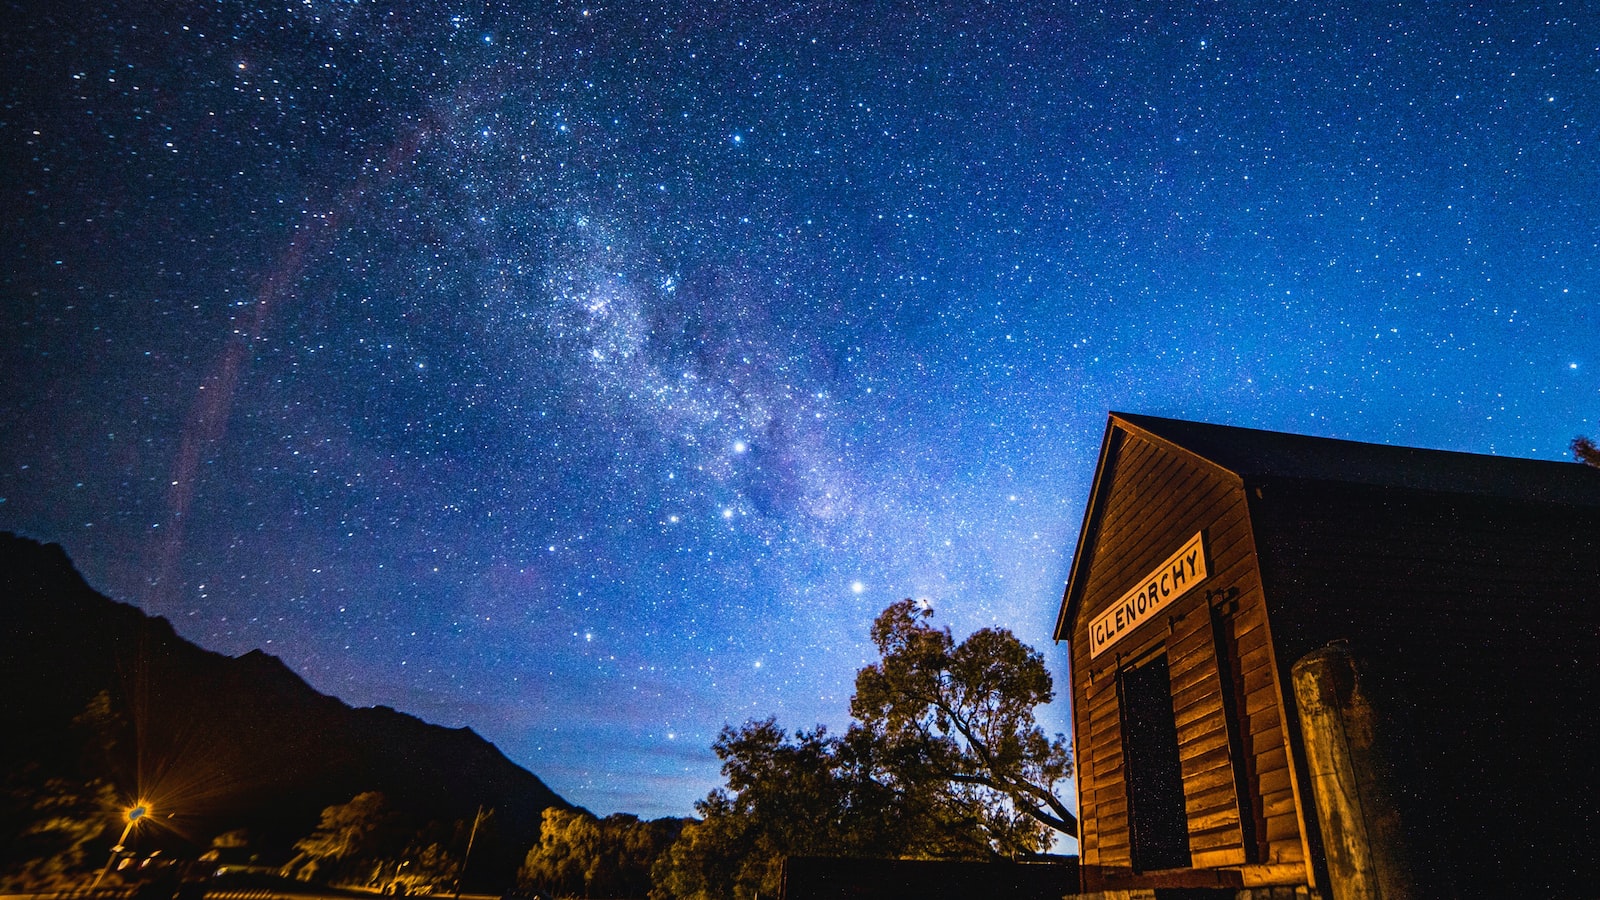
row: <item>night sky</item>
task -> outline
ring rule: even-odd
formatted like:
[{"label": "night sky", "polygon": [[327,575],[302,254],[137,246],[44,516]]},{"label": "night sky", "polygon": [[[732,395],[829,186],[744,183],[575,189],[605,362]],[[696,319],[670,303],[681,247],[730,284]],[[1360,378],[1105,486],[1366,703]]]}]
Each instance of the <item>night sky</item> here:
[{"label": "night sky", "polygon": [[[95,587],[171,620],[183,636],[229,655],[265,648],[328,694],[477,730],[571,801],[597,811],[684,815],[720,778],[709,745],[722,725],[775,714],[787,726],[842,725],[873,615],[898,597],[926,597],[958,636],[992,623],[1010,627],[1063,673],[1066,652],[1048,642],[1109,409],[1356,439],[1551,459],[1600,422],[1600,19],[1586,3],[624,3],[305,0],[113,3],[9,5],[0,24],[0,303],[0,528],[63,544]],[[1050,730],[1067,730],[1060,701],[1043,716]]]}]

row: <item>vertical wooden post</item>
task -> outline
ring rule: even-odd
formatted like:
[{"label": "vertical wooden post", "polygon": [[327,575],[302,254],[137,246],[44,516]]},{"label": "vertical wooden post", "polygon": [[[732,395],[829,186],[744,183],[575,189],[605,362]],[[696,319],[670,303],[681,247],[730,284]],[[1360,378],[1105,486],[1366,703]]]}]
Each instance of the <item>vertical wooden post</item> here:
[{"label": "vertical wooden post", "polygon": [[459,866],[455,885],[454,900],[460,900],[461,890],[461,881],[474,844],[477,830],[484,817],[484,810],[481,803],[476,812],[465,853]]},{"label": "vertical wooden post", "polygon": [[1333,900],[1412,900],[1416,895],[1387,769],[1376,747],[1382,737],[1376,716],[1363,690],[1355,660],[1341,641],[1312,652],[1295,663],[1291,673],[1311,783]]}]

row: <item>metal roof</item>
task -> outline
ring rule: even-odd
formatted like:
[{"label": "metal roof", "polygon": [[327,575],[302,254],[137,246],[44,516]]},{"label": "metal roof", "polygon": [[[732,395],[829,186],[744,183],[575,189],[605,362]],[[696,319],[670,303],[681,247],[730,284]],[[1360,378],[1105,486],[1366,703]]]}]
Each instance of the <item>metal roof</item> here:
[{"label": "metal roof", "polygon": [[1275,477],[1393,487],[1413,490],[1540,501],[1577,506],[1600,506],[1600,469],[1573,462],[1559,462],[1378,444],[1203,423],[1112,411],[1110,417],[1187,450],[1251,482]]},{"label": "metal roof", "polygon": [[1513,501],[1530,501],[1583,509],[1600,508],[1600,469],[1574,462],[1559,462],[1368,443],[1189,421],[1113,411],[1109,414],[1090,497],[1080,532],[1054,633],[1055,641],[1063,640],[1076,612],[1087,548],[1092,540],[1103,495],[1114,430],[1162,442],[1235,476],[1248,486],[1283,479],[1384,487],[1448,495],[1478,496]]}]

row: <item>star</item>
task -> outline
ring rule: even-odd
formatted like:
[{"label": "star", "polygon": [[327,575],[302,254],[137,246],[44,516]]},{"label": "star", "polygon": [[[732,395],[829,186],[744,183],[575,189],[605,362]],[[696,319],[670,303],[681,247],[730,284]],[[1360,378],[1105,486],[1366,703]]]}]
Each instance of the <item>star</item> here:
[{"label": "star", "polygon": [[[360,3],[178,6],[160,30],[117,4],[68,20],[24,16],[6,33],[8,170],[0,185],[7,264],[0,318],[8,401],[0,410],[0,527],[63,543],[90,583],[224,654],[269,646],[322,691],[473,727],[576,804],[600,812],[685,816],[722,778],[709,741],[750,716],[842,730],[879,601],[911,596],[957,636],[1000,623],[1063,667],[1046,627],[1075,552],[1108,409],[1380,442],[1556,458],[1600,416],[1585,362],[1600,351],[1593,323],[1594,147],[1575,111],[1600,108],[1600,90],[1569,11],[1534,0],[1513,21],[1446,4],[1414,4],[1330,29],[1310,14],[1258,19],[1225,4],[1156,26],[1106,7],[996,7],[979,24],[949,2],[887,10],[868,20],[822,5],[796,13],[700,16],[657,5],[473,7],[422,0],[398,12]],[[615,704],[622,671],[652,704]],[[1068,730],[1064,699],[1045,712],[1049,731]],[[1165,30],[1204,52],[1174,55]]]}]

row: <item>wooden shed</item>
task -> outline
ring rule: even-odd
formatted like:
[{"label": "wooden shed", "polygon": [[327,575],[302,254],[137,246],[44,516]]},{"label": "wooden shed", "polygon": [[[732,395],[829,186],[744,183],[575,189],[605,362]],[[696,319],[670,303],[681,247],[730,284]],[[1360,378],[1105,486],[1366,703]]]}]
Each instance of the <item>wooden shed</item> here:
[{"label": "wooden shed", "polygon": [[1068,642],[1078,775],[1082,889],[1278,887],[1326,897],[1600,896],[1600,479],[1600,471],[1580,465],[1376,445],[1112,412],[1054,637]]}]

